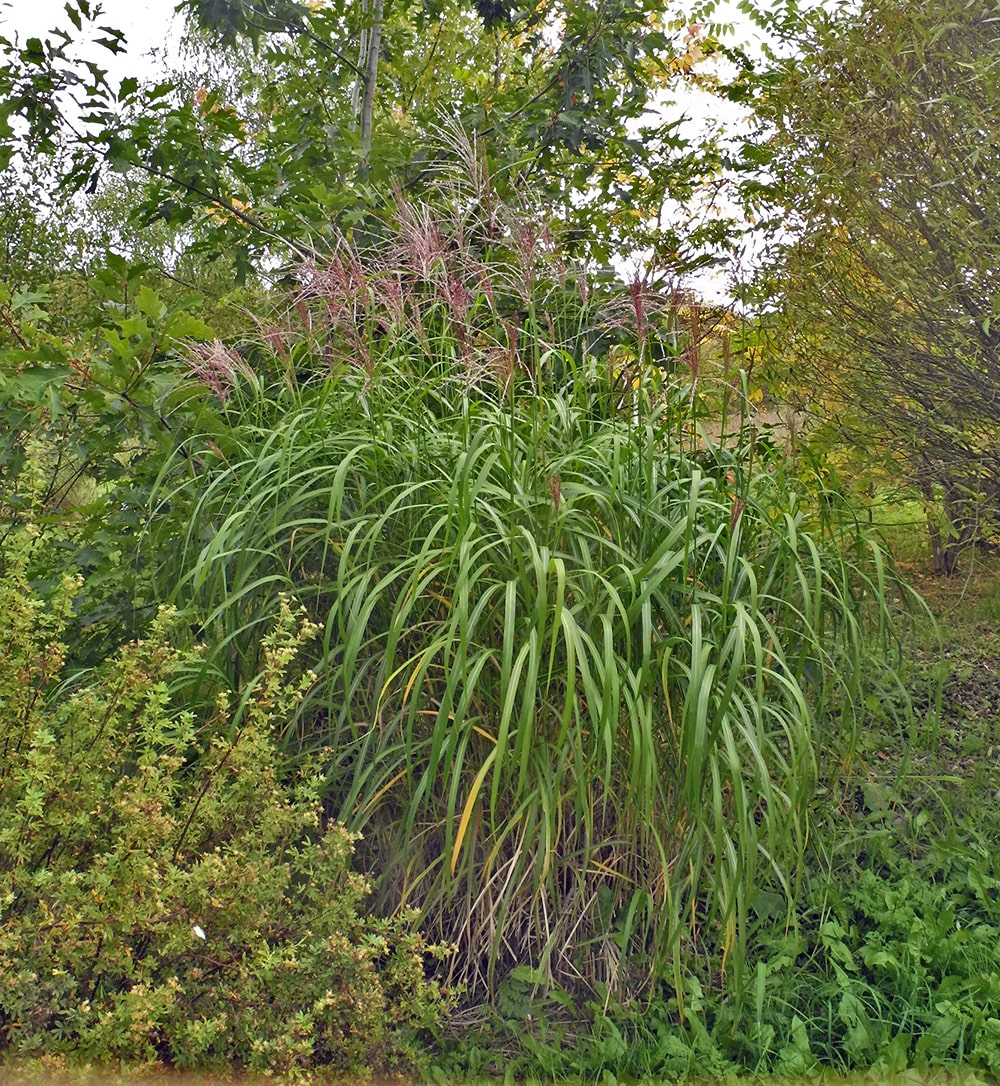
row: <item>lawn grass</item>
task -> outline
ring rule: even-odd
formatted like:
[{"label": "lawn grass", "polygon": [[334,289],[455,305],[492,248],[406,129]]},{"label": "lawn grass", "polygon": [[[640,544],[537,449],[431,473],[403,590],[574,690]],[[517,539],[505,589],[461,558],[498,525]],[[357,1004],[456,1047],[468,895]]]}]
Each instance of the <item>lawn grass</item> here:
[{"label": "lawn grass", "polygon": [[[165,1069],[154,1071],[96,1069],[90,1064],[53,1068],[44,1066],[44,1061],[0,1064],[0,1080],[7,1086],[221,1086],[235,1084],[239,1086],[277,1086],[290,1080],[268,1076],[254,1076],[238,1074],[178,1072]],[[995,1079],[972,1068],[952,1069],[935,1068],[900,1072],[880,1070],[845,1075],[825,1072],[807,1076],[746,1076],[739,1079],[745,1086],[994,1086]],[[421,1086],[429,1080],[394,1077],[351,1078],[321,1076],[308,1080],[316,1086]],[[486,1078],[454,1079],[455,1086],[498,1082],[497,1076]],[[722,1079],[687,1079],[687,1086],[720,1086]],[[660,1086],[666,1079],[641,1080],[644,1086]],[[523,1081],[530,1086],[538,1081],[529,1078]],[[565,1080],[574,1084],[580,1080]]]}]

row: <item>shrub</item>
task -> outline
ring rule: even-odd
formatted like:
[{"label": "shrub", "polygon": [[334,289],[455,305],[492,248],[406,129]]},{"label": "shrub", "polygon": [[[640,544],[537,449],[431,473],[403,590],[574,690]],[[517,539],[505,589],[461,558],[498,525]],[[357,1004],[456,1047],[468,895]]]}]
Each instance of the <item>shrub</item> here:
[{"label": "shrub", "polygon": [[[814,539],[774,457],[690,447],[691,387],[678,388],[653,354],[652,301],[636,289],[629,330],[610,301],[602,314],[584,277],[543,277],[534,263],[488,275],[463,245],[464,229],[411,209],[402,220],[425,225],[398,268],[344,243],[328,269],[310,268],[289,323],[259,344],[252,381],[216,348],[212,372],[230,371],[210,427],[189,434],[185,456],[165,465],[145,546],[161,592],[203,615],[215,662],[234,677],[254,674],[259,639],[282,593],[294,593],[324,630],[312,660],[317,677],[287,733],[289,750],[327,750],[327,805],[352,829],[363,831],[380,878],[380,907],[418,904],[433,938],[459,945],[452,967],[473,995],[495,995],[504,973],[523,964],[576,993],[607,989],[626,997],[667,975],[682,990],[684,947],[720,930],[726,969],[738,981],[756,887],[775,873],[789,899],[806,838],[818,743],[854,727],[872,674],[892,673],[891,572],[864,539]],[[523,324],[504,314],[514,280],[522,284]],[[194,359],[206,400],[207,351]],[[416,259],[433,240],[433,261]]]},{"label": "shrub", "polygon": [[336,823],[323,824],[316,802],[321,781],[307,773],[290,774],[272,739],[273,725],[291,714],[302,688],[287,678],[298,649],[314,630],[284,601],[276,627],[263,639],[260,675],[237,699],[219,697],[214,715],[205,721],[172,705],[168,689],[194,656],[171,646],[177,624],[170,611],[161,612],[147,639],[131,644],[73,689],[54,686],[63,659],[59,636],[77,586],[67,579],[49,610],[35,600],[14,564],[0,582],[0,654],[8,661],[0,677],[0,1046],[19,1057],[56,1054],[93,1061],[164,1062],[182,1067],[231,1066],[277,1072],[324,1067],[347,1071],[413,1060],[420,1031],[434,1026],[446,1005],[437,984],[424,980],[423,955],[441,953],[412,932],[409,917],[372,921],[360,911],[369,887],[350,867],[354,837]]}]

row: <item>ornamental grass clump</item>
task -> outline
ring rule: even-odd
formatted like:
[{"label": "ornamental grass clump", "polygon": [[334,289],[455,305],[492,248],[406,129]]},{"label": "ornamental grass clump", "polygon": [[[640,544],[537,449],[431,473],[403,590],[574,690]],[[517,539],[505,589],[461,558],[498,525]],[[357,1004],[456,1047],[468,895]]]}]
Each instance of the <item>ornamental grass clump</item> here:
[{"label": "ornamental grass clump", "polygon": [[[680,991],[683,954],[696,940],[719,947],[726,975],[741,977],[743,940],[758,889],[767,880],[792,902],[817,769],[816,746],[852,721],[867,674],[891,667],[890,577],[877,550],[859,537],[848,550],[807,534],[796,492],[774,483],[780,467],[732,452],[725,461],[694,441],[677,314],[638,290],[613,303],[567,265],[525,213],[502,230],[493,206],[490,235],[466,202],[450,221],[403,206],[397,242],[370,254],[343,244],[332,264],[306,268],[284,332],[270,328],[254,359],[259,375],[222,404],[210,431],[191,437],[185,459],[165,468],[158,499],[171,524],[169,539],[149,538],[174,601],[197,612],[219,666],[244,677],[259,668],[258,642],[284,592],[295,592],[321,630],[308,661],[315,675],[284,734],[286,746],[322,770],[326,810],[363,835],[362,856],[376,876],[382,909],[418,908],[429,937],[459,946],[449,968],[473,995],[489,994],[511,966],[531,966],[544,983],[626,996],[664,978]],[[641,335],[622,318],[642,303]]]},{"label": "ornamental grass clump", "polygon": [[357,1071],[407,1066],[418,1056],[420,1036],[442,1017],[446,1005],[436,983],[424,980],[423,955],[432,953],[404,915],[390,921],[365,918],[367,882],[350,869],[355,836],[319,814],[317,779],[291,771],[273,741],[275,722],[286,720],[301,697],[301,683],[288,672],[311,630],[284,601],[261,645],[260,672],[238,699],[220,699],[207,720],[172,705],[168,689],[195,660],[173,647],[178,629],[171,613],[163,611],[147,636],[70,688],[56,686],[63,652],[58,639],[77,585],[67,582],[48,608],[42,606],[13,562],[0,583],[0,608],[5,617],[0,644],[0,751],[0,1055],[107,1064],[242,1068],[257,1072]]}]

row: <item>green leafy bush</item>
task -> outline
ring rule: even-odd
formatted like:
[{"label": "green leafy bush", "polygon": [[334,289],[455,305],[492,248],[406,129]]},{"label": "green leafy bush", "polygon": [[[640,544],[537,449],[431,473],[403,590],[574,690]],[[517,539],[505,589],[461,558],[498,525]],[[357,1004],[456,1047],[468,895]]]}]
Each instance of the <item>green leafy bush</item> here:
[{"label": "green leafy bush", "polygon": [[220,697],[207,723],[171,705],[170,685],[194,659],[172,646],[175,617],[162,611],[146,640],[132,643],[74,689],[54,687],[63,659],[59,636],[77,586],[68,579],[47,610],[35,599],[14,563],[0,583],[0,608],[5,618],[0,644],[0,837],[0,1048],[16,1056],[62,1055],[94,1061],[165,1062],[182,1067],[233,1066],[278,1073],[321,1066],[350,1070],[414,1059],[418,1033],[435,1025],[446,1005],[438,986],[424,979],[424,954],[439,954],[412,932],[408,917],[370,921],[360,912],[368,884],[350,869],[353,839],[338,823],[324,824],[317,807],[318,778],[290,773],[272,742],[273,726],[293,712],[303,685],[288,678],[299,648],[315,631],[286,603],[262,647],[263,665],[255,683],[236,700]]},{"label": "green leafy bush", "polygon": [[[43,288],[9,293],[0,282],[0,325],[9,336],[0,341],[0,545],[30,526],[41,538],[30,550],[27,575],[42,598],[68,570],[85,575],[63,632],[68,666],[93,666],[110,656],[124,641],[139,635],[158,608],[136,548],[136,537],[144,521],[149,488],[162,460],[182,446],[187,415],[202,412],[194,397],[179,401],[174,394],[184,370],[178,352],[215,335],[202,318],[205,305],[198,294],[164,300],[143,280],[144,268],[109,254],[105,265],[92,267],[86,277],[67,276]],[[0,571],[6,554],[0,546]]]}]

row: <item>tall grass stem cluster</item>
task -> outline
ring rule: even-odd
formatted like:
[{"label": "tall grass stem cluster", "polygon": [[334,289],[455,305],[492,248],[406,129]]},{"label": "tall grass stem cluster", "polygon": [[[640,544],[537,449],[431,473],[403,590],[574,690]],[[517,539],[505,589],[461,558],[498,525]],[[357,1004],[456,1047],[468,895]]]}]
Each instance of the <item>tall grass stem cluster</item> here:
[{"label": "tall grass stem cluster", "polygon": [[259,667],[258,645],[282,597],[292,593],[323,631],[308,664],[316,676],[285,729],[286,746],[321,767],[327,811],[364,836],[360,854],[376,873],[382,909],[418,908],[429,936],[457,945],[452,977],[481,995],[516,964],[566,988],[626,996],[663,981],[683,992],[683,961],[708,937],[722,947],[722,969],[738,984],[746,971],[742,948],[762,884],[777,886],[791,909],[824,730],[851,735],[867,674],[892,665],[891,572],[877,547],[813,534],[777,457],[697,440],[683,306],[643,285],[616,299],[560,257],[557,243],[528,212],[495,205],[484,181],[450,213],[400,202],[396,232],[370,251],[344,243],[331,259],[303,268],[285,320],[264,324],[254,350],[198,356],[192,395],[204,395],[210,369],[219,409],[162,474],[149,544],[158,556],[161,590],[193,613],[216,652],[210,663],[240,684]]}]

